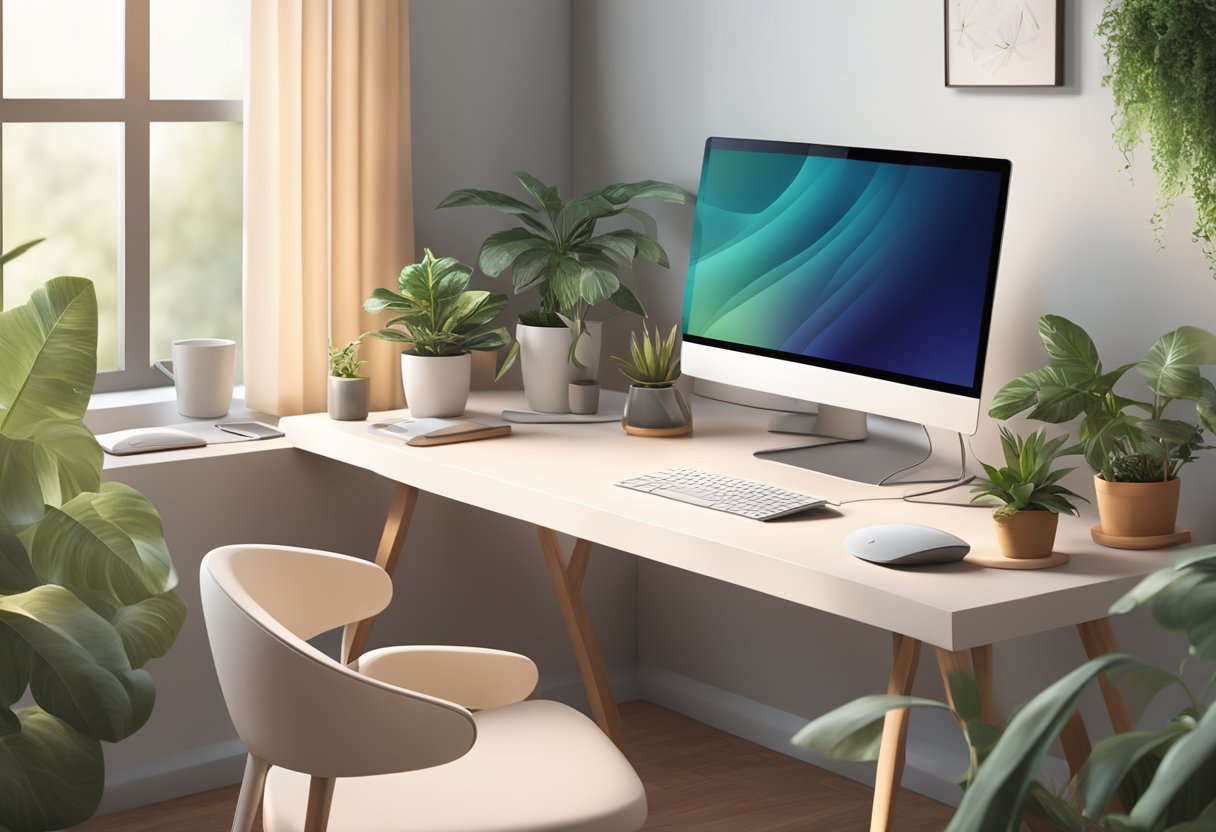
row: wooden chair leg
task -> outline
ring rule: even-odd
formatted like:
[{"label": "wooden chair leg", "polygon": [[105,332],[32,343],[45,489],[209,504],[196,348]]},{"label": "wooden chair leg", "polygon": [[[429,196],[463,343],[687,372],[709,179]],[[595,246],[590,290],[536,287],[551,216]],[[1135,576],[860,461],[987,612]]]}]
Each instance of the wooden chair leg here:
[{"label": "wooden chair leg", "polygon": [[[896,711],[889,711],[885,718],[877,766],[870,828],[871,832],[887,832],[891,827],[893,812],[904,766],[909,712],[906,708]],[[921,641],[893,632],[893,658],[887,691],[889,695],[910,695],[914,680],[921,646]]]},{"label": "wooden chair leg", "polygon": [[326,832],[336,779],[313,776],[310,781],[308,800],[305,822],[304,832]]},{"label": "wooden chair leg", "polygon": [[537,525],[536,530],[546,565],[584,683],[592,713],[597,723],[623,752],[624,742],[619,713],[609,683],[606,668],[578,587],[585,572],[589,545],[581,541],[574,548],[572,567],[567,567],[555,531]]},{"label": "wooden chair leg", "polygon": [[249,753],[247,761],[231,829],[234,832],[251,832],[261,803],[269,764]]},{"label": "wooden chair leg", "polygon": [[[403,542],[407,534],[419,493],[417,488],[397,482],[394,487],[393,497],[385,522],[375,561],[391,577],[395,572]],[[376,618],[372,617],[344,627],[341,660],[344,664],[348,664],[361,656],[365,649]]]}]

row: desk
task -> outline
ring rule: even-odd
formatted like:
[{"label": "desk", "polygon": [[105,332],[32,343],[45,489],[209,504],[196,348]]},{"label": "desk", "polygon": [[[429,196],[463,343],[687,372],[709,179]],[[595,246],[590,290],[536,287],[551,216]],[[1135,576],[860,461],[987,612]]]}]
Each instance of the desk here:
[{"label": "desk", "polygon": [[[862,562],[843,551],[842,538],[855,529],[884,522],[915,522],[944,528],[971,542],[977,555],[997,553],[990,513],[979,509],[888,501],[847,503],[838,511],[811,512],[766,524],[615,487],[615,481],[680,463],[843,501],[898,495],[901,491],[847,482],[752,457],[754,449],[781,443],[765,431],[768,414],[704,399],[694,399],[695,434],[688,438],[654,439],[626,436],[618,424],[516,425],[510,438],[424,448],[369,434],[364,423],[335,422],[323,414],[286,417],[279,424],[296,448],[366,469],[397,483],[376,560],[392,573],[420,489],[533,524],[584,681],[592,713],[605,732],[620,744],[620,727],[602,659],[579,592],[595,543],[881,628],[894,634],[889,692],[909,693],[922,643],[934,647],[943,677],[952,669],[973,667],[980,681],[986,708],[991,710],[992,643],[1062,627],[1076,627],[1090,657],[1116,649],[1106,613],[1109,605],[1143,576],[1170,561],[1170,554],[1106,549],[1093,544],[1087,531],[1093,520],[1062,519],[1056,548],[1073,556],[1069,565],[1045,571],[986,570],[966,562],[912,571],[893,570]],[[872,829],[887,829],[903,763],[907,711],[888,715],[877,773]],[[504,408],[523,408],[522,393],[474,393],[468,416],[496,416]],[[1075,771],[1088,754],[1088,737],[1078,715],[1061,736],[1069,764]],[[1116,732],[1131,728],[1131,720],[1120,693],[1102,683],[1106,704]],[[348,661],[363,651],[371,621],[347,628],[342,649]],[[577,538],[568,559],[560,549],[559,531]],[[373,414],[373,421],[401,418],[403,413]]]}]

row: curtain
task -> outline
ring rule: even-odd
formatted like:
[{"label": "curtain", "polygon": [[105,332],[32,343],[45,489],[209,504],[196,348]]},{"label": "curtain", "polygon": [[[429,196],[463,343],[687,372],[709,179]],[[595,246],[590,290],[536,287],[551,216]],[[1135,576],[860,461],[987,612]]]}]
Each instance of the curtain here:
[{"label": "curtain", "polygon": [[[245,107],[246,162],[244,331],[246,404],[252,409],[279,415],[325,410],[328,341],[340,346],[384,322],[362,311],[361,304],[377,286],[395,287],[397,274],[413,255],[412,193],[410,168],[407,0],[251,0],[249,77]],[[368,363],[361,372],[372,379],[372,410],[401,407],[398,346],[368,338],[359,353]]]}]

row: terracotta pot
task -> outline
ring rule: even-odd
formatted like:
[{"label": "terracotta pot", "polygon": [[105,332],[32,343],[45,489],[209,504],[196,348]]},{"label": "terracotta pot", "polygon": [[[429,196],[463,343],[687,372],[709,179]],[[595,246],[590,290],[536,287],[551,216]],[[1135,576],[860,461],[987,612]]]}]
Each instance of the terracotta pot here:
[{"label": "terracotta pot", "polygon": [[1040,510],[1019,511],[1002,521],[995,521],[998,545],[1001,552],[1006,558],[1028,559],[1049,557],[1052,553],[1057,530],[1059,515],[1052,512]]},{"label": "terracotta pot", "polygon": [[1146,537],[1172,534],[1176,527],[1181,481],[1177,479],[1147,483],[1109,482],[1096,475],[1094,479],[1101,530],[1106,535],[1125,537]]}]

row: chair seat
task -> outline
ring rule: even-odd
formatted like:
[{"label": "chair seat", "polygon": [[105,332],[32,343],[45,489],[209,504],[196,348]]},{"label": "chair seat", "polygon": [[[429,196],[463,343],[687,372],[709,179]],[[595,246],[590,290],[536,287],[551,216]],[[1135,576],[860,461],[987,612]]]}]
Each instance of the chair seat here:
[{"label": "chair seat", "polygon": [[[643,786],[630,765],[598,727],[579,712],[553,701],[528,701],[474,714],[478,734],[473,749],[456,761],[432,768],[397,774],[337,779],[327,832],[545,832],[552,829],[585,832],[631,832],[642,828],[647,812]],[[262,821],[266,832],[303,832],[310,777],[275,766],[267,775]]]}]

